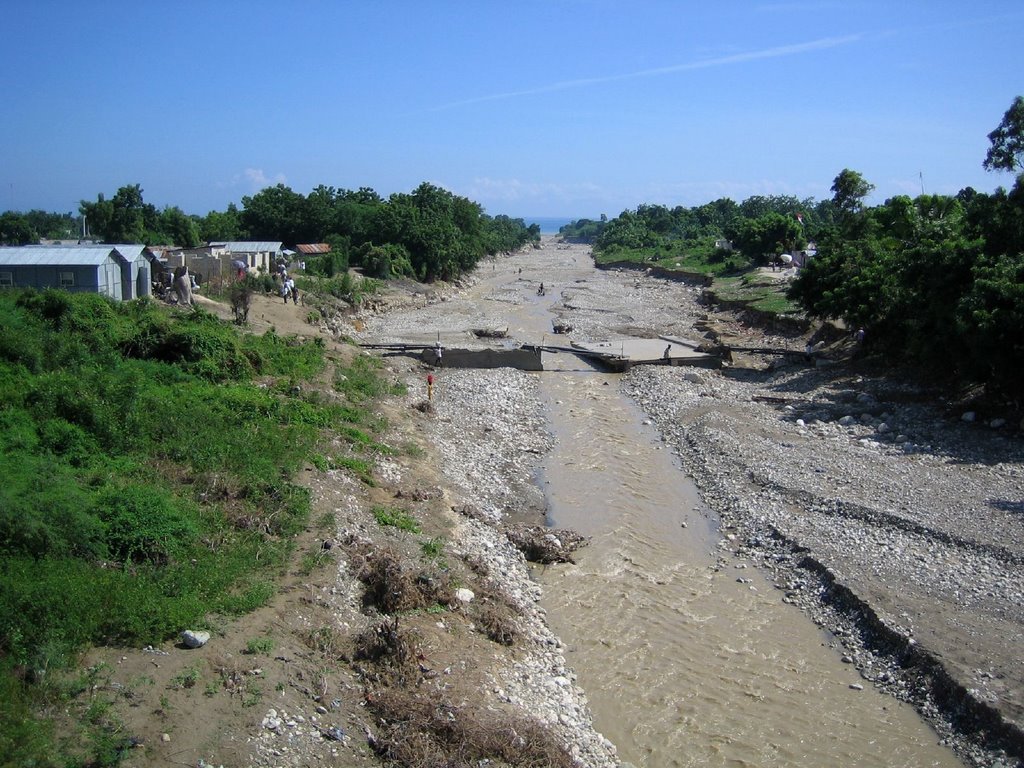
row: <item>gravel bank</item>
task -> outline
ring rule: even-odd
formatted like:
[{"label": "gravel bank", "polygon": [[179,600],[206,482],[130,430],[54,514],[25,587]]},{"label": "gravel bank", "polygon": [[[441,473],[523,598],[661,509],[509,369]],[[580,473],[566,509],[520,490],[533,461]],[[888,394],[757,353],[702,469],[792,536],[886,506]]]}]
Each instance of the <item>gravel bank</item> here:
[{"label": "gravel bank", "polygon": [[492,694],[548,724],[565,742],[581,765],[597,768],[618,766],[613,745],[594,731],[584,692],[575,683],[575,675],[567,666],[562,643],[547,626],[543,609],[538,606],[542,589],[531,577],[524,556],[511,545],[496,524],[516,518],[533,519],[543,511],[543,497],[532,481],[539,457],[551,447],[537,395],[537,378],[515,370],[484,370],[445,371],[435,392],[436,417],[432,425],[432,439],[438,447],[455,508],[466,510],[452,545],[463,558],[482,564],[492,581],[492,586],[506,594],[519,613],[521,630],[527,641],[513,666],[494,670]]},{"label": "gravel bank", "polygon": [[[698,484],[707,503],[721,518],[724,552],[753,561],[772,571],[785,600],[799,604],[821,625],[832,630],[866,680],[918,706],[951,745],[975,765],[1016,765],[1020,754],[1024,676],[1020,659],[1024,621],[1024,519],[1019,508],[1024,492],[1021,441],[986,427],[952,421],[928,405],[902,405],[892,401],[892,382],[842,378],[807,367],[766,374],[735,376],[668,368],[641,368],[632,371],[622,384],[652,418]],[[1017,755],[1016,759],[999,754],[1002,747]]]},{"label": "gravel bank", "polygon": [[[773,369],[761,358],[762,370],[725,369],[721,372],[662,367],[639,367],[623,378],[623,390],[639,403],[677,454],[721,522],[723,562],[750,561],[772,574],[782,600],[798,605],[831,634],[866,681],[916,705],[950,745],[975,766],[1015,766],[1024,754],[1024,667],[1019,650],[1024,646],[1024,449],[1019,431],[992,419],[969,422],[934,405],[907,383],[858,376],[848,369],[791,364]],[[521,668],[495,673],[495,692],[558,724],[586,765],[615,765],[612,748],[590,726],[584,697],[536,605],[537,589],[520,557],[487,521],[536,513],[542,503],[532,482],[535,463],[548,444],[532,377],[512,370],[445,372],[435,391],[435,438],[459,503],[476,509],[479,519],[464,521],[461,546],[488,559],[503,588],[519,602],[532,644]],[[659,279],[638,271],[578,272],[586,247],[552,248],[541,254],[516,255],[501,268],[532,270],[521,279],[541,279],[561,300],[556,312],[574,340],[595,340],[618,334],[701,336],[693,327],[711,320],[756,340],[758,346],[802,350],[804,341],[761,333],[699,304],[700,286]],[[366,340],[391,340],[421,329],[455,334],[469,327],[503,326],[501,308],[513,298],[496,295],[461,306],[461,300],[425,303],[400,316],[367,317]]]}]

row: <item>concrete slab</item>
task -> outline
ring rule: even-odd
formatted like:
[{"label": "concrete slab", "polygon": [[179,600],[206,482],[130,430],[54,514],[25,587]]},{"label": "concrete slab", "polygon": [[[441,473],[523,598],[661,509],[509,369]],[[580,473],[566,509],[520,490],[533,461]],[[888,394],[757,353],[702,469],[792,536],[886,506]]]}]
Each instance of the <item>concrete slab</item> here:
[{"label": "concrete slab", "polygon": [[675,365],[693,365],[709,367],[716,367],[721,363],[717,357],[697,350],[698,343],[690,340],[674,337],[661,337],[653,339],[623,338],[597,342],[573,342],[573,347],[590,354],[600,356],[606,363],[614,368],[625,370],[635,365],[646,364]]}]

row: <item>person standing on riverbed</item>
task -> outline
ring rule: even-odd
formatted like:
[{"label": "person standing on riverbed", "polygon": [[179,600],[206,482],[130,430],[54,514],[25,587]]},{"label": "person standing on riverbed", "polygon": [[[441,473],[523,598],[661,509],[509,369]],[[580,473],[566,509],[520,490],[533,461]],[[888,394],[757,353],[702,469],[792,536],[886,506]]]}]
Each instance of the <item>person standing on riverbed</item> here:
[{"label": "person standing on riverbed", "polygon": [[438,367],[442,367],[443,349],[439,341],[435,343],[434,349],[435,355],[435,365]]}]

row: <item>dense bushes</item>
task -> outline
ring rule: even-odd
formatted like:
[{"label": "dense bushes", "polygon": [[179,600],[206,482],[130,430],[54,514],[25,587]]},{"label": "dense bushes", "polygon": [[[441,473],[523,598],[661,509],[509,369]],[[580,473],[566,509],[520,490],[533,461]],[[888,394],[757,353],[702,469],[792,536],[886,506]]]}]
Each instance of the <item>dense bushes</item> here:
[{"label": "dense bushes", "polygon": [[350,266],[362,267],[367,275],[378,278],[409,277],[420,280],[452,279],[473,268],[485,255],[508,251],[539,240],[539,226],[527,226],[522,219],[486,215],[479,204],[425,182],[410,193],[396,193],[385,199],[366,187],[355,191],[319,185],[305,197],[280,184],[244,198],[239,223],[250,237],[296,243],[327,242],[331,247],[330,254],[306,258],[307,272],[329,278],[342,273]]},{"label": "dense bushes", "polygon": [[992,392],[1012,395],[1019,390],[1019,371],[1024,368],[1024,237],[1007,231],[1006,221],[1024,220],[1024,194],[986,195],[970,191],[955,197],[924,195],[914,199],[900,195],[876,207],[851,212],[819,243],[819,253],[795,280],[790,294],[812,315],[841,318],[849,325],[866,329],[867,350],[922,367],[956,385],[986,384]]},{"label": "dense bushes", "polygon": [[[0,495],[0,676],[4,689],[27,696],[23,682],[38,680],[87,644],[112,640],[137,643],[157,642],[214,614],[250,610],[273,594],[262,571],[281,565],[292,535],[301,528],[310,508],[307,492],[289,479],[313,455],[323,428],[360,419],[358,410],[304,398],[294,383],[318,373],[324,366],[323,346],[268,335],[243,337],[231,326],[201,312],[173,315],[146,301],[118,304],[90,294],[0,292]],[[0,728],[0,742],[13,737],[6,726]],[[249,380],[263,376],[259,388]]]}]

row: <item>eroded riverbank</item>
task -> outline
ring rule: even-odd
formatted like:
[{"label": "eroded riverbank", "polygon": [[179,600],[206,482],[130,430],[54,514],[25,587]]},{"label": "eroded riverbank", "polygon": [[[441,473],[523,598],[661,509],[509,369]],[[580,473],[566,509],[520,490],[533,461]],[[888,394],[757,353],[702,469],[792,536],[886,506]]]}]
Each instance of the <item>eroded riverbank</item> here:
[{"label": "eroded riverbank", "polygon": [[[827,595],[820,576],[804,567],[807,553],[793,550],[805,546],[831,574],[851,584],[916,646],[928,646],[968,684],[978,683],[971,696],[1013,716],[1021,688],[1019,663],[1013,649],[1020,647],[1019,582],[1012,570],[1023,542],[1013,500],[1021,498],[1019,450],[1013,440],[996,435],[995,458],[942,447],[944,429],[959,436],[960,430],[935,414],[903,413],[902,407],[891,406],[890,420],[908,419],[908,441],[920,449],[894,448],[878,437],[880,411],[851,425],[831,416],[827,391],[849,392],[865,413],[872,410],[860,397],[878,385],[863,380],[856,389],[829,372],[726,375],[707,373],[694,382],[680,369],[640,369],[629,376],[625,388],[643,405],[687,470],[697,475],[703,497],[723,519],[725,565],[761,566],[780,589],[732,581],[727,582],[794,615],[793,603],[836,633],[833,666],[842,681],[856,667],[863,690],[843,689],[863,700],[872,686],[916,702],[965,757],[978,765],[1016,764],[985,745],[973,745],[958,731],[935,697],[899,668],[904,658],[873,645],[863,623],[821,601]],[[686,333],[705,310],[696,304],[696,288],[649,279],[641,274],[592,273],[577,278],[581,254],[568,250],[515,256],[494,266],[508,272],[502,283],[490,283],[485,269],[467,304],[447,302],[370,324],[366,333],[404,338],[410,333],[456,335],[469,327],[504,327],[508,308],[535,301],[531,283],[543,279],[556,289],[560,311],[582,339],[622,331]],[[515,471],[524,472],[536,455],[501,439],[495,428],[477,435],[458,429],[439,448],[446,451],[461,438],[470,444],[463,465],[495,463],[492,471],[476,478],[477,487],[502,486],[502,456],[526,459]],[[502,399],[482,380],[463,386],[455,412],[466,411],[467,392],[483,398],[482,407],[499,425],[506,414]],[[793,398],[790,410],[754,397],[768,390],[775,400]],[[543,332],[533,321],[520,324],[525,334]],[[865,496],[845,500],[841,492],[851,487]],[[775,631],[769,622],[751,636]],[[596,561],[598,554],[587,553],[580,563]],[[597,569],[591,582],[607,576]],[[810,720],[816,735],[822,722]],[[955,448],[961,437],[944,443]]]}]

